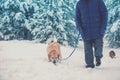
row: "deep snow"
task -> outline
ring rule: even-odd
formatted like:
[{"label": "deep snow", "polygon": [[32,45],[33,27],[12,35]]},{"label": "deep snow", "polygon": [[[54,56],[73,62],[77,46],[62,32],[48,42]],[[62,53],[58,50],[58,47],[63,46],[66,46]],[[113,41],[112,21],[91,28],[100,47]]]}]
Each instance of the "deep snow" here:
[{"label": "deep snow", "polygon": [[[79,43],[79,47],[70,58],[56,65],[56,66],[50,62],[48,62],[46,50],[47,45],[38,43],[36,43],[33,41],[0,41],[0,80],[120,80],[120,75],[119,77],[120,71],[120,49],[113,49],[116,53],[116,57],[115,59],[111,59],[108,54],[111,49],[106,46],[106,44],[105,43],[104,50],[104,56],[102,60],[102,65],[99,67],[95,67],[94,69],[88,68],[87,69],[83,66],[85,66],[84,57],[83,43],[81,42]],[[64,58],[66,57],[72,52],[73,48],[61,46],[62,57]]]}]

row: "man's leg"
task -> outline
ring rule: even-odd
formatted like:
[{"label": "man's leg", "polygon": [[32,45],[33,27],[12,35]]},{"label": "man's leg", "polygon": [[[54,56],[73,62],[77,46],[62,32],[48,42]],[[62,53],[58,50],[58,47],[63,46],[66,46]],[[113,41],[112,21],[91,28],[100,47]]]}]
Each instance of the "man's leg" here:
[{"label": "man's leg", "polygon": [[96,61],[96,66],[100,66],[101,62],[101,59],[103,56],[102,52],[103,54],[103,39],[102,38],[100,39],[95,39],[94,42],[95,53]]},{"label": "man's leg", "polygon": [[85,61],[87,65],[86,68],[90,67],[93,68],[94,68],[94,61],[93,50],[92,46],[93,44],[92,40],[87,40],[89,41],[84,41],[84,45],[85,57]]}]

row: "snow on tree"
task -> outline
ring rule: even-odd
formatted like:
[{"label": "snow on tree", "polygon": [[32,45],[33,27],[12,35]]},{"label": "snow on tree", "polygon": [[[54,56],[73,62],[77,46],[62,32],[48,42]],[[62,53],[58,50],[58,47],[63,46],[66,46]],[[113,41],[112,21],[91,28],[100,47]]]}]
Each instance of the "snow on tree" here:
[{"label": "snow on tree", "polygon": [[109,46],[113,48],[117,48],[120,47],[120,20],[116,20],[118,21],[114,22],[108,35],[108,38]]},{"label": "snow on tree", "polygon": [[[40,42],[49,43],[51,39],[52,41],[54,38],[55,37],[56,38],[58,42],[64,45],[69,44],[67,45],[75,46],[75,40],[76,38],[75,33],[76,35],[75,31],[74,18],[74,10],[73,6],[74,8],[73,2],[70,2],[66,0],[60,0],[62,1],[56,0],[41,0],[40,2],[42,3],[42,7],[40,8],[42,8],[39,15],[35,13],[34,16],[39,22],[40,23],[36,23],[40,25],[39,26],[34,28],[32,32],[33,32],[34,36],[34,38],[38,38]],[[71,4],[73,5],[70,5]]]},{"label": "snow on tree", "polygon": [[75,46],[76,34],[74,18],[74,8],[76,1],[77,0],[70,0],[72,1],[64,0],[26,0],[1,0],[0,3],[0,19],[1,17],[0,24],[0,38],[1,40],[18,39],[22,40],[25,39],[37,39],[42,43],[48,43],[55,38],[56,38],[57,41],[62,44],[65,45]]},{"label": "snow on tree", "polygon": [[119,6],[120,2],[119,0],[106,0],[106,4],[109,12],[107,13],[109,13],[108,18],[108,24],[107,35],[106,36],[108,40],[109,46],[113,48],[117,48],[120,47],[120,4]]}]

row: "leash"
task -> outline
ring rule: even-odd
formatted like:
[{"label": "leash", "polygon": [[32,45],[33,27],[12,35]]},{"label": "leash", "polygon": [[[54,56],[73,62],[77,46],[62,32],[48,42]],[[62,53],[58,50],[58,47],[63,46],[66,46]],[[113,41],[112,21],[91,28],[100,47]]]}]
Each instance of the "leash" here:
[{"label": "leash", "polygon": [[[73,50],[68,56],[68,57],[65,58],[60,61],[66,60],[72,56],[75,51],[77,47],[77,45]],[[80,34],[81,33],[79,33],[75,42],[76,42],[76,45],[79,38]]]}]

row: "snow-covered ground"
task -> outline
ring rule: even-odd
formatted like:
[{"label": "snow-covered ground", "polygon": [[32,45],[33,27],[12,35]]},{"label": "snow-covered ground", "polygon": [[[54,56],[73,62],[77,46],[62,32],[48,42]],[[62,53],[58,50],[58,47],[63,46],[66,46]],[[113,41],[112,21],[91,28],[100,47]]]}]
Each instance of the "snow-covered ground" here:
[{"label": "snow-covered ground", "polygon": [[[84,66],[85,66],[84,57],[84,53],[83,46],[82,42],[79,43],[79,47],[74,53],[68,60],[63,61],[55,66],[55,65],[50,62],[48,62],[46,50],[46,46],[48,45],[37,43],[36,43],[33,41],[0,41],[0,80],[120,80],[120,49],[114,49],[114,50],[116,53],[116,57],[115,59],[111,59],[108,54],[111,49],[106,46],[104,46],[104,56],[102,60],[102,65],[93,69],[89,68],[86,69]],[[71,52],[74,49],[69,47],[63,47],[62,45],[61,49],[63,58],[67,57]]]}]

